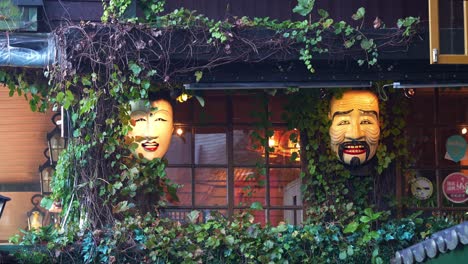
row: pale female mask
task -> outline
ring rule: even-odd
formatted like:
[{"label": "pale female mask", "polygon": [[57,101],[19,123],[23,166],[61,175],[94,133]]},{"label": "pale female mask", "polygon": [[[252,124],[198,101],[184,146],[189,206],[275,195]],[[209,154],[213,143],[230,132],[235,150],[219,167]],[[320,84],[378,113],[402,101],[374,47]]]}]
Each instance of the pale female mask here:
[{"label": "pale female mask", "polygon": [[135,101],[130,103],[131,106],[130,123],[132,129],[128,134],[138,146],[134,152],[134,155],[139,158],[145,158],[149,160],[152,160],[156,158],[161,158],[165,155],[169,148],[173,131],[173,110],[171,104],[167,101],[163,99],[150,101],[149,107],[146,101]]}]

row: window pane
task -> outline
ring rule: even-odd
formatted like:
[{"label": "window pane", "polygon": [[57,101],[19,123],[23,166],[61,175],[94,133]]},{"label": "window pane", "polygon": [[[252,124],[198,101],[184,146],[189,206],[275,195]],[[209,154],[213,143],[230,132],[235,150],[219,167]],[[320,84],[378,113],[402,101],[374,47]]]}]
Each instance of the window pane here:
[{"label": "window pane", "polygon": [[275,209],[270,211],[270,224],[274,226],[276,226],[282,222],[289,224],[297,225],[302,223],[303,221],[303,212],[301,209],[295,210],[277,210]]},{"label": "window pane", "polygon": [[260,175],[260,171],[253,168],[235,168],[234,170],[235,190],[234,188],[235,195],[235,199],[234,206],[250,206],[254,202],[258,202],[263,205],[265,205],[266,194],[265,179],[265,175]]},{"label": "window pane", "polygon": [[265,111],[266,111],[264,103],[264,95],[257,93],[250,93],[252,94],[239,95],[233,96],[233,123],[253,123],[260,122],[262,115],[266,115]]},{"label": "window pane", "polygon": [[405,172],[404,189],[404,194],[406,198],[404,201],[405,205],[410,208],[427,207],[437,207],[437,182],[436,178],[435,171],[431,170],[409,170]]},{"label": "window pane", "polygon": [[409,149],[410,154],[414,160],[415,164],[406,164],[412,166],[435,166],[434,129],[431,127],[422,127],[420,128],[408,128],[406,131],[408,139]]},{"label": "window pane", "polygon": [[226,108],[227,102],[226,97],[223,93],[218,95],[206,95],[202,96],[206,104],[202,107],[195,98],[194,100],[194,118],[195,122],[202,123],[226,123]]},{"label": "window pane", "polygon": [[265,152],[264,148],[259,140],[255,135],[256,133],[263,138],[263,132],[255,132],[255,130],[247,128],[242,128],[238,127],[233,129],[233,140],[234,162],[237,165],[246,165],[265,164]]},{"label": "window pane", "polygon": [[[191,163],[192,152],[191,150],[192,138],[192,134],[189,128],[183,127],[175,127],[174,129],[175,131],[172,137],[171,144],[168,151],[165,156],[169,163],[170,164],[187,164]],[[177,133],[178,128],[181,133],[179,136]]]},{"label": "window pane", "polygon": [[171,203],[172,205],[189,206],[192,204],[192,189],[191,172],[191,168],[166,168],[167,175],[169,179],[170,179],[175,183],[182,186],[177,190],[177,195],[179,199],[179,202],[175,202]]},{"label": "window pane", "polygon": [[463,5],[464,1],[456,0],[439,0],[439,16],[440,38],[440,54],[464,54],[464,24]]},{"label": "window pane", "polygon": [[227,205],[227,174],[225,168],[200,168],[195,170],[195,206],[222,206]]},{"label": "window pane", "polygon": [[[269,146],[274,150],[269,154],[271,164],[280,164],[282,165],[291,164],[300,165],[300,160],[298,155],[299,149],[299,143],[295,142],[290,138],[298,138],[299,132],[294,130],[289,130],[289,131],[285,129],[275,128],[273,136],[269,138]],[[297,153],[296,157],[292,162],[291,159],[293,153]]]},{"label": "window pane", "polygon": [[270,169],[270,204],[274,206],[291,205],[302,205],[301,184],[301,179],[299,179],[300,169],[291,168],[285,169]]},{"label": "window pane", "polygon": [[443,124],[447,124],[468,123],[468,88],[464,88],[456,90],[453,89],[440,91],[439,102],[439,122]]},{"label": "window pane", "polygon": [[209,128],[197,128],[195,133],[195,163],[198,164],[223,164],[223,165],[227,163],[226,148],[226,133],[224,128],[220,127],[214,128],[213,126]]}]

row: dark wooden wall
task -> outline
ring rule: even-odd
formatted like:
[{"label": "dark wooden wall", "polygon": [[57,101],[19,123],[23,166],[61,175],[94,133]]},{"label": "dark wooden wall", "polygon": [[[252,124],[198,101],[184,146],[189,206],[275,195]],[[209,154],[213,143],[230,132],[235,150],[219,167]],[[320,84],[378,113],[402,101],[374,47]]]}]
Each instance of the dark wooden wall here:
[{"label": "dark wooden wall", "polygon": [[[167,11],[171,11],[177,8],[184,7],[206,15],[211,18],[218,19],[223,19],[230,16],[267,17],[280,20],[300,20],[305,19],[299,15],[292,12],[292,10],[297,3],[297,0],[166,0]],[[382,18],[387,27],[395,27],[396,21],[400,18],[408,16],[419,16],[423,21],[427,21],[428,13],[428,0],[316,0],[316,9],[321,8],[329,11],[331,17],[338,20],[352,21],[351,16],[359,7],[366,7],[366,18],[364,22],[365,27],[372,27],[372,23],[376,16]],[[102,5],[101,0],[44,0],[44,14],[41,20],[51,25],[50,27],[46,25],[41,27],[41,31],[47,31],[63,23],[75,23],[81,21],[99,21],[102,14]]]},{"label": "dark wooden wall", "polygon": [[40,21],[39,26],[39,31],[49,31],[58,26],[64,24],[75,24],[81,21],[100,21],[103,11],[101,0],[43,0],[44,6],[39,18]]},{"label": "dark wooden wall", "polygon": [[[269,17],[280,20],[301,20],[305,18],[291,11],[297,3],[297,0],[167,0],[167,10],[173,10],[182,6],[191,10],[195,10],[212,18],[218,19],[222,19],[229,16]],[[366,8],[366,14],[365,27],[371,27],[372,23],[376,16],[382,18],[388,27],[395,27],[396,21],[400,18],[408,16],[419,16],[423,21],[427,21],[428,13],[428,0],[317,0],[315,10],[320,8],[328,11],[333,19],[338,20],[352,21],[351,16],[360,7]]]}]

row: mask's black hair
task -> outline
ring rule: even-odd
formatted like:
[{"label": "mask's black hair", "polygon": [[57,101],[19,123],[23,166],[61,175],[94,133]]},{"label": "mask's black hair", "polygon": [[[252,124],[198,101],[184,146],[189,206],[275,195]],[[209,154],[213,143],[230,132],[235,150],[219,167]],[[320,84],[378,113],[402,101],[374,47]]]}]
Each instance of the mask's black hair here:
[{"label": "mask's black hair", "polygon": [[160,100],[164,100],[170,103],[173,108],[174,108],[175,101],[174,101],[170,95],[170,94],[169,90],[160,90],[158,91],[150,91],[148,97],[148,98],[150,102]]}]

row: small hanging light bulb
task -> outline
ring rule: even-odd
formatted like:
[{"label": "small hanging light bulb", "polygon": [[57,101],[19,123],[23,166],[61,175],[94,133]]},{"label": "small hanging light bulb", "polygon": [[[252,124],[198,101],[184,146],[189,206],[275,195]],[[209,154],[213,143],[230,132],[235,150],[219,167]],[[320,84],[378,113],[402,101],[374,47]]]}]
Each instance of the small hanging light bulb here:
[{"label": "small hanging light bulb", "polygon": [[183,129],[179,128],[177,128],[176,133],[178,136],[181,136],[183,133],[184,132]]},{"label": "small hanging light bulb", "polygon": [[466,127],[465,127],[463,128],[462,128],[461,132],[463,135],[467,134],[468,131]]}]

